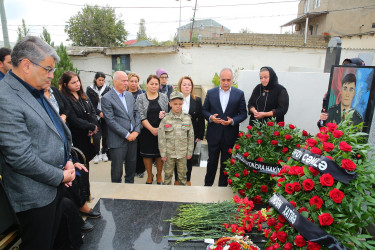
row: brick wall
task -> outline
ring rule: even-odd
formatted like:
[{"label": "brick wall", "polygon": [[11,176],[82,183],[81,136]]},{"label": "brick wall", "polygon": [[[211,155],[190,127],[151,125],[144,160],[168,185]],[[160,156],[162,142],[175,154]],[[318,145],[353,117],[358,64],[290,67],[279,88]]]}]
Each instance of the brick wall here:
[{"label": "brick wall", "polygon": [[299,35],[279,34],[260,34],[252,33],[254,34],[231,33],[227,33],[217,38],[202,38],[201,43],[229,44],[251,45],[268,46],[275,46],[298,47],[307,47],[324,48],[328,46],[329,37],[321,36],[308,36],[306,46],[304,43],[304,36]]}]

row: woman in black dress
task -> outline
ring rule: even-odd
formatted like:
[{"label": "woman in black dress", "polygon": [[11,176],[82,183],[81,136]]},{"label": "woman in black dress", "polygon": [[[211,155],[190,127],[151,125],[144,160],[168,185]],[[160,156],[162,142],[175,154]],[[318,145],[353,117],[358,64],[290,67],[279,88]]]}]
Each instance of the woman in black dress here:
[{"label": "woman in black dress", "polygon": [[[182,109],[183,112],[190,115],[191,117],[194,133],[194,139],[195,137],[194,146],[195,151],[196,144],[203,139],[205,128],[205,123],[202,111],[202,101],[200,97],[194,95],[194,84],[192,79],[188,76],[184,76],[179,80],[178,85],[178,90],[183,94],[184,98]],[[191,160],[187,160],[187,185],[191,187],[192,158]],[[177,171],[175,167],[175,175],[177,181]],[[175,183],[176,185],[180,183]]]},{"label": "woman in black dress", "polygon": [[[69,116],[67,118],[67,123],[72,135],[73,146],[81,150],[86,158],[87,165],[86,166],[89,170],[89,163],[99,151],[100,141],[100,135],[95,111],[91,103],[83,91],[79,76],[75,72],[68,71],[63,74],[59,80],[62,87],[62,94],[66,97],[70,110]],[[85,186],[84,193],[87,201],[90,200],[90,192],[89,181],[82,186]],[[88,207],[80,208],[80,211],[87,214],[91,212],[91,210],[87,211]]]},{"label": "woman in black dress", "polygon": [[107,139],[107,128],[101,108],[101,99],[105,94],[111,90],[111,88],[105,84],[105,74],[102,72],[97,72],[94,78],[93,85],[87,87],[86,92],[87,96],[90,100],[95,110],[99,125],[102,137],[102,148],[98,155],[94,156],[94,164],[97,164],[99,160],[103,160],[104,162],[108,161],[107,153],[108,149],[106,141]]},{"label": "woman in black dress", "polygon": [[158,145],[158,128],[161,121],[168,109],[168,99],[167,95],[158,92],[160,83],[159,78],[155,75],[150,75],[147,79],[147,83],[146,85],[147,89],[146,93],[143,93],[138,96],[136,101],[138,109],[140,113],[141,120],[143,127],[139,139],[140,149],[140,153],[143,158],[145,166],[148,176],[146,184],[152,184],[153,180],[152,167],[153,159],[155,160],[157,169],[157,184],[162,184],[163,181],[162,176],[163,164],[161,160]]},{"label": "woman in black dress", "polygon": [[278,83],[278,78],[274,70],[270,67],[262,67],[260,70],[260,79],[261,83],[256,86],[253,91],[248,103],[248,107],[250,118],[249,124],[252,125],[254,120],[263,121],[270,117],[276,117],[277,122],[284,122],[284,117],[288,110],[289,104],[289,97],[287,91],[283,86]]}]

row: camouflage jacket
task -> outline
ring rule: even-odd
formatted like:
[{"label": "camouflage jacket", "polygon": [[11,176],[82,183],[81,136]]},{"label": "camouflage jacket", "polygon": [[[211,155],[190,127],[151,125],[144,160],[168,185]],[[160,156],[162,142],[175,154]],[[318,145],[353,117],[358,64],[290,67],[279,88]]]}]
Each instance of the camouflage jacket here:
[{"label": "camouflage jacket", "polygon": [[158,143],[161,157],[168,157],[180,159],[185,157],[189,155],[192,156],[194,147],[194,131],[193,129],[190,115],[181,112],[178,114],[174,114],[172,110],[164,116],[160,124],[158,130]]}]

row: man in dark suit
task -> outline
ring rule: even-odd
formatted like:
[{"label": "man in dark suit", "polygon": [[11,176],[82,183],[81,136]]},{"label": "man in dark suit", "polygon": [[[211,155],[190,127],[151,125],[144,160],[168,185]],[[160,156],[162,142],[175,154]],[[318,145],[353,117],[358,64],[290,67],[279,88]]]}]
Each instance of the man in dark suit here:
[{"label": "man in dark suit", "polygon": [[62,198],[63,184],[70,186],[75,177],[74,167],[70,157],[70,151],[72,142],[70,132],[58,114],[44,96],[44,88],[48,87],[53,76],[55,65],[59,58],[54,49],[38,37],[25,37],[16,44],[11,55],[12,61],[12,69],[4,77],[0,86],[0,163],[2,167],[3,182],[5,190],[20,222],[21,244],[21,249],[52,249],[54,240],[60,221],[62,213]]},{"label": "man in dark suit", "polygon": [[125,91],[128,84],[128,78],[125,72],[117,71],[114,75],[114,88],[102,97],[102,111],[108,127],[107,142],[111,160],[111,178],[112,182],[120,183],[122,178],[123,170],[122,166],[125,162],[125,183],[134,183],[134,177],[136,168],[137,146],[137,138],[140,132],[140,116],[133,96],[130,92]]},{"label": "man in dark suit", "polygon": [[244,92],[236,88],[232,88],[231,86],[233,79],[233,71],[228,68],[223,68],[220,73],[220,86],[209,90],[207,93],[203,108],[203,114],[208,123],[206,137],[208,144],[208,154],[207,170],[205,178],[205,186],[212,186],[215,179],[218,163],[219,156],[221,152],[221,161],[219,182],[219,186],[227,186],[227,176],[224,175],[225,164],[224,163],[230,156],[228,149],[233,147],[239,131],[239,124],[246,119],[247,115]]}]

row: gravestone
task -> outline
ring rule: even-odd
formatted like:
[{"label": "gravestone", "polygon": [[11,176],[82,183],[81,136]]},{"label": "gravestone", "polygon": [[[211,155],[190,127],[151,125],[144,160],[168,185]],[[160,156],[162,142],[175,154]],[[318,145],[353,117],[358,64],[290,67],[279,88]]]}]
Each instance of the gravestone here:
[{"label": "gravestone", "polygon": [[332,64],[333,65],[338,65],[340,64],[341,48],[341,39],[338,37],[332,37],[329,42],[326,53],[326,58],[325,62],[324,71],[326,73],[330,73]]}]

